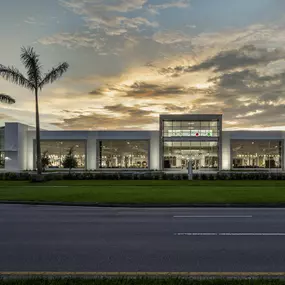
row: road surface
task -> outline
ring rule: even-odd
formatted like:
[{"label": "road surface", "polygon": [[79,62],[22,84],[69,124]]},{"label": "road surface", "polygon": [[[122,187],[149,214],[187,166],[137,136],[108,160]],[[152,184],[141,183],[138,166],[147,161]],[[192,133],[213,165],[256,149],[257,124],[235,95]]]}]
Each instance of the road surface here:
[{"label": "road surface", "polygon": [[0,271],[11,271],[15,272],[32,271],[80,272],[85,271],[132,272],[136,271],[151,272],[279,272],[285,271],[285,209],[230,209],[226,208],[156,209],[100,208],[82,207],[42,206],[20,205],[0,205]]}]

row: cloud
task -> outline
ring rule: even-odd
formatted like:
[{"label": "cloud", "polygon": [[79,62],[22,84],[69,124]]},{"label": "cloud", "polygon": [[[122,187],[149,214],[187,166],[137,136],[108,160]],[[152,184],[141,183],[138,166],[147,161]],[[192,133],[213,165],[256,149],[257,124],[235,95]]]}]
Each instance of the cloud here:
[{"label": "cloud", "polygon": [[184,86],[178,85],[174,85],[156,84],[144,82],[134,82],[132,85],[126,88],[126,92],[125,96],[135,98],[143,98],[156,99],[168,97],[173,97],[173,96],[186,94],[188,90],[183,87]]},{"label": "cloud", "polygon": [[58,123],[53,123],[57,126],[66,129],[94,129],[94,125],[96,129],[134,129],[151,128],[153,124],[158,124],[158,116],[152,116],[153,112],[141,109],[139,105],[131,106],[126,106],[122,104],[116,104],[114,105],[109,105],[104,107],[105,112],[106,110],[110,114],[104,114],[96,112],[89,114],[83,113],[77,116],[70,118],[64,118]]},{"label": "cloud", "polygon": [[24,21],[24,23],[31,25],[45,26],[47,25],[43,22],[39,22],[41,21],[36,20],[36,18],[32,17],[27,17]]},{"label": "cloud", "polygon": [[103,94],[101,90],[99,89],[95,90],[94,90],[88,93],[90,95],[97,95],[101,96]]},{"label": "cloud", "polygon": [[187,35],[180,31],[157,31],[152,37],[153,40],[161,44],[168,44],[187,43],[191,43],[191,39],[189,35]]},{"label": "cloud", "polygon": [[211,57],[199,63],[192,66],[188,65],[178,65],[173,67],[161,68],[158,70],[159,74],[165,75],[169,75],[172,77],[177,77],[183,74],[187,73],[203,71],[211,70],[215,72],[226,72],[231,70],[240,69],[251,67],[257,67],[266,66],[270,64],[283,59],[285,55],[285,51],[282,49],[277,49],[259,48],[253,45],[247,45],[238,49],[234,49],[222,51]]},{"label": "cloud", "polygon": [[151,115],[152,113],[152,112],[148,110],[140,109],[140,107],[135,105],[136,106],[129,107],[122,104],[117,104],[115,105],[105,106],[104,109],[113,113],[120,113],[124,115],[125,116],[127,115],[132,117],[139,116],[144,116]]},{"label": "cloud", "polygon": [[30,24],[37,24],[37,23],[34,17],[29,17],[25,20],[24,21],[25,23]]},{"label": "cloud", "polygon": [[104,39],[96,36],[96,35],[88,33],[59,33],[61,34],[57,34],[40,39],[39,42],[44,45],[51,45],[55,44],[63,46],[69,48],[90,47],[95,49],[96,50],[102,50],[105,45],[106,44]]},{"label": "cloud", "polygon": [[154,14],[159,14],[159,10],[162,10],[172,8],[186,8],[190,6],[190,4],[191,0],[176,0],[178,1],[165,2],[167,3],[159,4],[150,4],[147,6],[150,12]]},{"label": "cloud", "polygon": [[164,106],[163,106],[166,112],[175,113],[189,113],[191,109],[189,106],[179,106],[172,104],[164,104]]},{"label": "cloud", "polygon": [[115,0],[60,0],[60,4],[67,9],[80,16],[81,16],[85,24],[85,31],[72,33],[70,32],[60,33],[40,39],[39,42],[45,45],[52,44],[56,44],[70,48],[89,47],[94,48],[98,53],[100,55],[104,56],[109,54],[118,55],[128,49],[132,49],[140,40],[135,36],[146,28],[151,29],[157,28],[159,25],[158,23],[140,15],[131,17],[127,17],[126,13],[142,9],[148,0]]},{"label": "cloud", "polygon": [[72,10],[75,13],[82,16],[84,20],[90,29],[98,29],[102,28],[106,30],[107,29],[137,29],[142,26],[157,27],[159,23],[151,22],[147,19],[142,17],[134,17],[130,18],[120,15],[123,13],[141,9],[148,0],[119,0],[113,1],[103,0],[61,0],[60,3],[65,7]]},{"label": "cloud", "polygon": [[280,87],[284,84],[285,77],[285,73],[283,72],[277,74],[271,75],[263,75],[258,73],[256,69],[245,69],[241,71],[235,71],[227,73],[222,74],[216,77],[209,79],[210,82],[213,82],[220,87],[228,89],[243,91],[248,91],[249,89],[252,93],[254,89],[258,92],[264,91],[264,88],[272,88],[277,86]]},{"label": "cloud", "polygon": [[105,28],[104,31],[106,35],[113,36],[117,36],[125,34],[128,32],[127,29],[123,28]]},{"label": "cloud", "polygon": [[255,66],[270,63],[284,58],[285,53],[283,50],[277,49],[269,50],[265,48],[258,48],[253,45],[246,45],[241,48],[227,51],[223,51],[219,53],[213,57],[202,62],[194,66],[189,69],[191,71],[200,71],[210,69],[214,69],[215,72],[218,72],[230,70],[238,68],[242,68],[251,66]]},{"label": "cloud", "polygon": [[[109,46],[123,50],[123,41],[130,40],[138,43],[135,49],[130,49],[123,54],[127,57],[115,58],[123,67],[118,74],[109,77],[89,75],[93,79],[88,81],[91,87],[86,102],[82,102],[79,108],[75,102],[70,112],[63,112],[56,124],[64,129],[87,129],[91,128],[106,129],[158,129],[158,121],[157,117],[159,113],[224,113],[224,127],[237,128],[260,128],[265,129],[271,126],[283,128],[285,96],[284,72],[285,68],[283,47],[285,40],[281,38],[282,25],[256,25],[241,29],[229,29],[214,33],[203,33],[194,37],[182,31],[163,30],[152,34],[157,30],[153,21],[147,18],[137,16],[148,7],[146,3],[142,7],[134,10],[135,18],[130,18],[123,12],[112,9],[103,9],[101,13],[82,14],[83,19],[90,29],[85,35],[88,38],[103,38],[100,53],[109,53]],[[145,43],[136,32],[146,27],[151,27],[150,32],[145,33]],[[80,39],[75,41],[71,36],[70,40],[72,49],[80,46]],[[190,46],[187,51],[177,52],[177,46]],[[92,46],[93,42],[82,38],[82,44]],[[58,96],[53,104],[64,105]],[[198,54],[195,62],[192,50]],[[151,51],[143,57],[141,57],[145,50]],[[124,66],[125,62],[131,63],[128,67]],[[102,1],[104,5],[108,2]],[[91,105],[89,99],[93,100]]]},{"label": "cloud", "polygon": [[112,11],[124,13],[140,9],[146,4],[147,0],[115,0],[117,1],[109,0],[59,0],[62,5],[71,9],[76,13],[79,14],[87,14],[87,10],[96,11]]}]

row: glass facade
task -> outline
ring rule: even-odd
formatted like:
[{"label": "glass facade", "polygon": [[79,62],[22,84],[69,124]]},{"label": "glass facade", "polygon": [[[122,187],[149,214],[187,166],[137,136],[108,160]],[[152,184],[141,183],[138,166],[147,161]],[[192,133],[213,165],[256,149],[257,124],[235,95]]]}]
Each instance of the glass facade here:
[{"label": "glass facade", "polygon": [[163,136],[166,137],[201,137],[199,136],[206,137],[218,137],[219,135],[219,127],[218,122],[217,120],[209,121],[181,121],[165,120],[164,119],[162,129],[163,127]]},{"label": "glass facade", "polygon": [[143,140],[144,141],[138,140],[103,140],[99,142],[99,168],[149,168],[149,141]]},{"label": "glass facade", "polygon": [[278,140],[231,140],[232,165],[232,169],[239,168],[263,168],[267,169],[274,168],[282,168],[282,141]]},{"label": "glass facade", "polygon": [[[65,157],[70,149],[73,148],[74,152],[74,155],[78,163],[78,168],[85,168],[86,162],[86,141],[78,140],[80,141],[62,140],[43,140],[45,141],[41,141],[41,148],[42,156],[45,152],[49,159],[49,164],[47,168],[48,169],[59,168],[63,168],[62,164]],[[34,153],[36,153],[35,147],[34,149]]]},{"label": "glass facade", "polygon": [[192,161],[192,165],[194,170],[213,169],[218,169],[219,161],[218,141],[165,141],[163,146],[164,160],[164,169],[176,169],[174,168],[182,169],[187,169],[189,159],[193,160]]}]

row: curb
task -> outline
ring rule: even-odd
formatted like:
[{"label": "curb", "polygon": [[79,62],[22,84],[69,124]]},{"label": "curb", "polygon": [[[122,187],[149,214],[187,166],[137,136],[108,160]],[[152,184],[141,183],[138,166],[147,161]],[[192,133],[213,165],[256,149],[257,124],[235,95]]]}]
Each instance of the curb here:
[{"label": "curb", "polygon": [[3,200],[5,201],[0,201],[0,204],[6,204],[29,205],[38,205],[61,206],[72,206],[99,207],[122,208],[285,208],[285,203],[259,203],[261,204],[255,203],[219,203],[215,204],[211,203],[188,203],[170,204],[164,203],[166,204],[158,203],[118,203],[82,202],[52,202],[30,201],[7,201]]}]

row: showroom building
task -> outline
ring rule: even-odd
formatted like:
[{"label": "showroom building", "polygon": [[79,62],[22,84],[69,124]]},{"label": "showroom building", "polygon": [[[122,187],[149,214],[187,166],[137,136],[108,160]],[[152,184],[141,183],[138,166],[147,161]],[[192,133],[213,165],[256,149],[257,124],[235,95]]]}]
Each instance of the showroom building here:
[{"label": "showroom building", "polygon": [[[63,169],[62,163],[69,150],[72,150],[77,161],[79,170],[156,170],[186,172],[188,163],[191,158],[194,171],[204,172],[205,171],[257,169],[284,170],[284,145],[285,131],[222,131],[222,115],[211,114],[187,115],[160,115],[159,120],[159,130],[151,131],[55,131],[41,130],[41,147],[42,153],[49,157],[49,164],[47,169]],[[34,170],[36,165],[35,146],[35,129],[19,123],[6,123],[4,127],[0,129],[0,169],[7,171]]]}]

